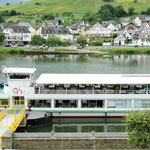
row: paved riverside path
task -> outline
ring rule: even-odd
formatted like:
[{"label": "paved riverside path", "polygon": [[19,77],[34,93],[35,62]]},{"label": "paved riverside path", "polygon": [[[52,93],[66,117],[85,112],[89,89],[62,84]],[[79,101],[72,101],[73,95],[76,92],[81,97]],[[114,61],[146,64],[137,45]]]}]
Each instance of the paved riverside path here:
[{"label": "paved riverside path", "polygon": [[0,137],[6,132],[9,125],[11,125],[14,119],[14,114],[7,114],[9,115],[1,120],[3,121],[0,121]]}]

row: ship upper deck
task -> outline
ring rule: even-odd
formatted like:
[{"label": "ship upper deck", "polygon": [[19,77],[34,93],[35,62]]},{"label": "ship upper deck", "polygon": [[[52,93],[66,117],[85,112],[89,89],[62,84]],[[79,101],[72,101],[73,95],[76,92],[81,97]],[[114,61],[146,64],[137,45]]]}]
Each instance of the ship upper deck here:
[{"label": "ship upper deck", "polygon": [[148,74],[124,74],[126,75],[118,74],[43,74],[37,79],[36,83],[39,84],[150,84],[150,75]]}]

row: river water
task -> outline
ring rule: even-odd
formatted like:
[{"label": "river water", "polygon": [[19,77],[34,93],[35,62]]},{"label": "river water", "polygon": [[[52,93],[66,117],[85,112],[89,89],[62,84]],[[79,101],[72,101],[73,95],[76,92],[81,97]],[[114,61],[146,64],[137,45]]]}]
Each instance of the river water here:
[{"label": "river water", "polygon": [[0,0],[0,5],[6,5],[8,2],[11,6],[12,5],[18,4],[22,2],[23,3],[30,1],[32,0]]},{"label": "river water", "polygon": [[[53,55],[41,56],[43,55],[37,56],[36,56],[14,55],[0,55],[0,66],[5,65],[3,66],[10,67],[36,67],[37,69],[35,76],[36,79],[41,73],[76,73],[83,74],[81,73],[90,74],[140,74],[150,74],[150,55],[126,55],[128,56],[122,55],[113,56],[105,55],[101,56],[75,55]],[[1,75],[0,79],[3,79]]]},{"label": "river water", "polygon": [[[37,79],[41,73],[76,73],[83,74],[81,73],[89,74],[87,73],[94,74],[150,74],[150,55],[119,55],[115,56],[107,55],[100,56],[82,55],[60,55],[36,56],[14,55],[0,55],[0,66],[4,65],[8,67],[33,67],[37,68],[34,79]],[[52,124],[41,127],[27,128],[28,132],[49,132],[53,130],[56,132],[89,132],[93,131],[100,132],[125,132],[125,125],[120,120],[108,119],[107,121],[104,119],[95,119],[91,121],[86,119],[79,119],[75,120],[70,118],[69,121],[64,119],[60,120],[55,119]],[[0,81],[5,81],[4,75],[0,74]]]}]

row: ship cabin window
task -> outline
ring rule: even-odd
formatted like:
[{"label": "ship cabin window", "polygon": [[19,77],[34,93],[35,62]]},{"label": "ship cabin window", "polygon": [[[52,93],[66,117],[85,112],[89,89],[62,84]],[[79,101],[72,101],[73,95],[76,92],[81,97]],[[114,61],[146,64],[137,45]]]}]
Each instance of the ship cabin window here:
[{"label": "ship cabin window", "polygon": [[9,106],[9,100],[5,99],[1,99],[0,101],[0,105],[3,107],[7,107],[8,104]]},{"label": "ship cabin window", "polygon": [[29,79],[30,78],[30,74],[19,74],[13,73],[9,73],[8,75],[10,79]]},{"label": "ship cabin window", "polygon": [[55,100],[55,107],[57,108],[61,107],[62,108],[77,108],[77,100]]},{"label": "ship cabin window", "polygon": [[130,108],[131,106],[131,100],[108,100],[108,108]]},{"label": "ship cabin window", "polygon": [[103,108],[104,106],[104,101],[102,100],[82,100],[81,103],[81,107],[84,108]]},{"label": "ship cabin window", "polygon": [[135,108],[150,108],[150,100],[135,100],[134,105]]},{"label": "ship cabin window", "polygon": [[28,107],[31,103],[31,107],[35,107],[36,109],[36,107],[41,108],[50,108],[51,106],[51,100],[29,100]]}]

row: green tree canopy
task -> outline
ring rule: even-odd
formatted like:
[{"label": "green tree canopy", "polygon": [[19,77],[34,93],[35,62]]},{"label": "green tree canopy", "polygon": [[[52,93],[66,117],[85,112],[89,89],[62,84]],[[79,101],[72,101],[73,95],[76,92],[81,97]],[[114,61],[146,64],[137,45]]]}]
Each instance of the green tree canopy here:
[{"label": "green tree canopy", "polygon": [[77,40],[77,44],[79,44],[82,48],[85,47],[86,43],[87,45],[87,41],[83,36],[79,36]]},{"label": "green tree canopy", "polygon": [[70,46],[72,43],[72,41],[68,39],[69,40],[63,40],[61,43],[62,46]]},{"label": "green tree canopy", "polygon": [[5,39],[5,35],[2,33],[0,33],[0,44],[2,44],[3,43]]},{"label": "green tree canopy", "polygon": [[4,19],[1,13],[0,16],[0,23],[3,23],[4,21]]},{"label": "green tree canopy", "polygon": [[54,35],[50,35],[46,42],[47,45],[53,47],[61,45],[61,40]]},{"label": "green tree canopy", "polygon": [[130,113],[129,114],[126,118],[126,125],[129,136],[129,141],[130,143],[136,145],[134,146],[139,146],[143,148],[150,147],[150,110],[145,110],[147,111],[137,111]]},{"label": "green tree canopy", "polygon": [[35,35],[32,37],[31,44],[34,45],[39,46],[46,43],[46,40],[41,37],[40,35]]},{"label": "green tree canopy", "polygon": [[131,16],[135,14],[134,10],[136,9],[133,7],[129,7],[128,10],[128,15]]},{"label": "green tree canopy", "polygon": [[124,10],[123,6],[117,6],[115,9],[115,16],[118,17],[123,17],[127,16],[127,12]]}]

